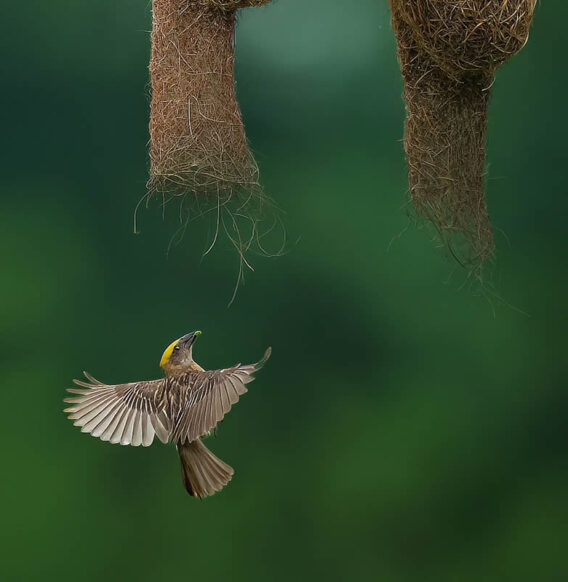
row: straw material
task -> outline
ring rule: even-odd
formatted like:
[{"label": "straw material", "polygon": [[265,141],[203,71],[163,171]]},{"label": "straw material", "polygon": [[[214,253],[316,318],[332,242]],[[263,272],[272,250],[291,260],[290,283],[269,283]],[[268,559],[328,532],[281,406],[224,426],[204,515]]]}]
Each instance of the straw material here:
[{"label": "straw material", "polygon": [[472,267],[478,267],[493,254],[493,241],[484,194],[485,168],[485,140],[490,89],[496,69],[522,48],[527,41],[536,0],[391,0],[393,27],[397,37],[399,58],[404,82],[404,96],[407,112],[404,141],[408,164],[410,190],[413,204],[418,214],[432,221],[442,239],[459,261]]},{"label": "straw material", "polygon": [[233,42],[236,10],[241,7],[262,5],[269,0],[153,0],[152,52],[150,66],[152,93],[150,125],[150,173],[148,188],[149,194],[180,195],[192,194],[218,203],[220,198],[230,198],[235,192],[262,195],[258,183],[258,169],[247,143],[240,110],[236,99],[233,73],[234,57]]}]

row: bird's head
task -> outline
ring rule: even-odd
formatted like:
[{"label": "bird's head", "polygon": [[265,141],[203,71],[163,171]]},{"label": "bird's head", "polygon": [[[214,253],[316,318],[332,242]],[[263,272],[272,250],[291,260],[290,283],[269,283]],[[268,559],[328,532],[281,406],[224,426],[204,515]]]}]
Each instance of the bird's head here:
[{"label": "bird's head", "polygon": [[203,332],[199,331],[195,331],[178,338],[167,347],[163,354],[160,362],[160,366],[166,374],[184,371],[191,367],[194,361],[192,352],[194,343],[196,339]]}]

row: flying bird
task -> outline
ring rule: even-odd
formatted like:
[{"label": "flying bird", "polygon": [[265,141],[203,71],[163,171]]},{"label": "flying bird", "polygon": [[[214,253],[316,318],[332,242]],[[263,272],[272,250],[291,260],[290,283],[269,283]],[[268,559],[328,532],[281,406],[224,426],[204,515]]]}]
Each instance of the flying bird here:
[{"label": "flying bird", "polygon": [[64,410],[81,430],[110,443],[135,446],[150,446],[156,435],[162,443],[175,442],[180,458],[183,483],[189,495],[201,498],[211,495],[220,490],[229,482],[234,473],[233,468],[218,458],[203,444],[202,439],[212,431],[247,390],[246,385],[254,379],[253,374],[262,368],[270,356],[271,348],[267,349],[262,359],[254,364],[245,365],[237,364],[229,368],[206,371],[193,360],[193,344],[202,331],[194,331],[172,342],[163,353],[160,364],[165,377],[154,380],[112,385],[103,384],[84,371],[87,381],[73,380],[80,388],[67,388],[68,392],[79,395],[63,400],[72,405]]}]

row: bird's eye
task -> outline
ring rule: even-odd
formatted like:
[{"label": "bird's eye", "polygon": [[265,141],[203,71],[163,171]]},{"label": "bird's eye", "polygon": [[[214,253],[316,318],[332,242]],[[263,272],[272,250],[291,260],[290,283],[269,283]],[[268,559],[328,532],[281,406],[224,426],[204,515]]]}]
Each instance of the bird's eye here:
[{"label": "bird's eye", "polygon": [[179,346],[175,346],[174,351],[179,351],[180,347],[179,349]]}]

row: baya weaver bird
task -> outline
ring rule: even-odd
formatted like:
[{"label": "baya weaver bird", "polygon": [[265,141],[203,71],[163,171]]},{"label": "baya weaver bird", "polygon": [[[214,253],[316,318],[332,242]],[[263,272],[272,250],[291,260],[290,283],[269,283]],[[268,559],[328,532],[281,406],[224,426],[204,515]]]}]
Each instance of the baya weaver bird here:
[{"label": "baya weaver bird", "polygon": [[71,420],[85,432],[106,441],[123,445],[150,446],[156,434],[163,443],[175,442],[180,457],[183,483],[189,495],[201,498],[211,495],[220,490],[229,482],[234,473],[233,468],[215,456],[202,441],[247,390],[246,385],[254,379],[253,374],[263,366],[270,356],[271,348],[267,349],[262,359],[254,364],[244,365],[238,364],[229,368],[206,371],[193,360],[193,344],[202,331],[195,331],[176,340],[166,348],[159,363],[165,375],[160,379],[113,385],[103,384],[84,371],[87,381],[73,380],[82,389],[70,388],[66,391],[80,396],[64,399],[73,406],[65,409]]}]

